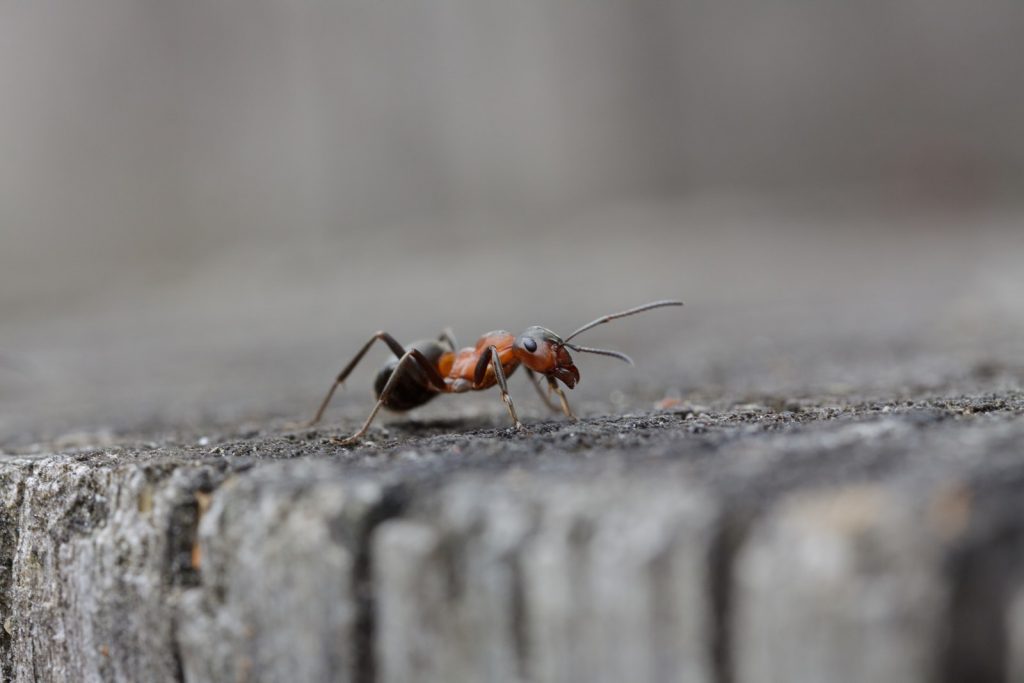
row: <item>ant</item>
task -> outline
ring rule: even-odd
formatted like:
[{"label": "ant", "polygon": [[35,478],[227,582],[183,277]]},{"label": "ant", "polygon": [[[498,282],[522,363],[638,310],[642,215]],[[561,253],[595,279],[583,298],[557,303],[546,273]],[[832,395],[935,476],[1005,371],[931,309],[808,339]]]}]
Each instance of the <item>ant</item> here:
[{"label": "ant", "polygon": [[350,437],[335,440],[342,445],[351,445],[363,437],[382,406],[394,411],[405,411],[421,406],[440,394],[485,390],[497,384],[515,427],[524,430],[508,392],[506,379],[522,364],[535,388],[547,406],[554,411],[559,410],[543,392],[535,374],[544,376],[549,387],[559,398],[562,412],[571,419],[577,419],[556,379],[571,389],[579,382],[580,374],[566,348],[616,358],[633,365],[632,359],[620,352],[581,346],[570,343],[574,337],[600,324],[656,308],[682,305],[682,301],[666,300],[653,302],[620,312],[603,316],[584,325],[563,339],[550,330],[539,326],[530,327],[518,337],[504,330],[488,332],[479,338],[475,346],[459,349],[451,331],[447,329],[435,340],[421,340],[404,347],[385,331],[377,331],[340,372],[308,426],[313,426],[319,422],[339,385],[343,383],[376,340],[383,341],[395,356],[378,372],[374,385],[377,401],[363,425]]}]

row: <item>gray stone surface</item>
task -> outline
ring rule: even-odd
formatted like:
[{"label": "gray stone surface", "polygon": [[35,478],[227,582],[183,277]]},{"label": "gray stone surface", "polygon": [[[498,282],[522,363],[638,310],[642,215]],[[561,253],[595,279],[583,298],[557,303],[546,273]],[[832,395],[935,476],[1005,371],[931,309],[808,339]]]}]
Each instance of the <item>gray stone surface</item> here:
[{"label": "gray stone surface", "polygon": [[280,681],[284,680],[359,681],[368,660],[356,648],[366,647],[359,634],[364,616],[365,536],[386,495],[381,485],[372,481],[349,481],[327,463],[275,464],[235,475],[222,484],[199,525],[198,545],[202,582],[181,594],[177,633],[185,679],[200,681]]},{"label": "gray stone surface", "polygon": [[[367,243],[335,265],[332,254],[307,255],[246,254],[157,291],[141,291],[65,314],[4,321],[0,382],[0,674],[11,681],[608,681],[1008,683],[1022,670],[1020,577],[1024,575],[1024,285],[1018,214],[984,214],[910,229],[895,219],[856,230],[822,229],[809,217],[792,229],[760,211],[745,227],[712,211],[662,209],[595,216],[569,231],[506,231],[546,238],[509,241],[498,258],[457,230],[444,240],[407,237],[416,252],[382,279],[378,268],[394,245]],[[684,310],[595,329],[587,342],[620,348],[638,359],[636,369],[594,357],[579,359],[584,378],[571,395],[580,423],[548,414],[519,374],[510,389],[529,431],[514,432],[495,393],[443,398],[408,415],[383,417],[358,448],[341,448],[331,438],[351,432],[369,410],[368,384],[384,352],[374,349],[318,429],[299,429],[342,362],[377,327],[416,339],[452,323],[464,343],[486,329],[542,324],[565,331],[603,312],[677,293],[688,301]],[[525,263],[553,277],[524,277]]]},{"label": "gray stone surface", "polygon": [[670,411],[534,424],[528,435],[493,426],[452,434],[448,425],[398,426],[371,445],[348,451],[330,443],[328,431],[213,432],[202,445],[124,443],[46,455],[6,455],[2,462],[1,664],[9,680],[370,681],[819,681],[1005,681],[1020,659],[1017,599],[1024,551],[1024,519],[1017,501],[1024,481],[1024,392],[904,401],[786,405],[674,406]]},{"label": "gray stone surface", "polygon": [[951,591],[942,574],[943,547],[966,527],[967,508],[957,499],[932,501],[930,509],[919,510],[912,492],[887,490],[877,486],[863,486],[794,497],[754,527],[736,562],[734,638],[737,681],[792,682],[831,680],[840,671],[843,682],[936,681],[949,622]]},{"label": "gray stone surface", "polygon": [[7,460],[2,467],[4,537],[3,554],[3,677],[15,680],[172,680],[180,676],[180,662],[175,646],[175,621],[169,608],[176,593],[196,577],[190,564],[197,491],[210,490],[220,478],[219,469],[202,463],[152,459],[148,463],[130,462],[100,455],[92,458],[52,457]]},{"label": "gray stone surface", "polygon": [[378,644],[382,681],[486,680],[491,681],[713,681],[708,628],[714,615],[708,587],[716,508],[711,498],[692,489],[685,481],[661,481],[645,476],[627,480],[618,474],[589,481],[563,480],[520,474],[497,480],[474,478],[443,487],[434,506],[416,516],[424,521],[389,521],[379,529],[374,548],[379,605]]}]

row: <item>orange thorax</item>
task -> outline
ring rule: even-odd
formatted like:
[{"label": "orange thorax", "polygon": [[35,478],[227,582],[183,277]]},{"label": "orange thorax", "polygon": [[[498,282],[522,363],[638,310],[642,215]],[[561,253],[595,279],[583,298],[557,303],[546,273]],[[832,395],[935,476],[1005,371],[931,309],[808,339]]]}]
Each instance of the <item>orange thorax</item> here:
[{"label": "orange thorax", "polygon": [[471,389],[480,390],[489,388],[497,384],[493,367],[489,364],[481,384],[474,384],[475,370],[480,359],[491,345],[496,346],[505,376],[511,375],[519,365],[520,361],[514,357],[513,346],[516,336],[506,331],[501,330],[490,332],[480,337],[475,346],[462,348],[456,352],[445,353],[438,361],[439,370],[455,391]]}]

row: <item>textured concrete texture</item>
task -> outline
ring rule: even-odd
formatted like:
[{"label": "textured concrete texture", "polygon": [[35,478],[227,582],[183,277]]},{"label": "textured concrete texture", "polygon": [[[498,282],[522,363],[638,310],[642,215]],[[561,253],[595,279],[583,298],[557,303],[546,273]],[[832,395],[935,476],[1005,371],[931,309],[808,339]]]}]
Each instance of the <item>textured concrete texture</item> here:
[{"label": "textured concrete texture", "polygon": [[[0,368],[0,668],[5,681],[691,681],[715,683],[858,681],[1002,683],[1019,679],[1024,666],[1024,303],[1020,231],[1005,217],[972,217],[974,229],[935,234],[877,228],[870,247],[837,230],[841,251],[804,229],[742,230],[701,241],[663,216],[658,241],[631,250],[609,230],[581,247],[590,263],[627,263],[621,292],[583,268],[573,271],[586,286],[553,298],[543,278],[515,278],[515,270],[464,254],[471,283],[499,277],[518,286],[497,312],[489,292],[441,279],[436,289],[468,292],[462,308],[430,311],[410,287],[383,281],[371,303],[353,295],[339,319],[301,308],[301,268],[281,271],[294,285],[239,315],[236,293],[251,285],[238,269],[70,313],[14,321]],[[529,429],[512,431],[496,393],[442,398],[411,415],[383,417],[360,446],[345,449],[331,439],[354,430],[369,408],[368,384],[385,352],[375,350],[319,428],[302,428],[335,371],[375,328],[391,328],[401,339],[423,337],[453,323],[463,342],[488,329],[540,323],[561,330],[642,300],[677,295],[687,307],[594,329],[587,342],[620,348],[638,359],[635,370],[601,358],[579,358],[583,381],[570,397],[583,419],[576,423],[548,414],[520,375],[511,378],[512,394]],[[335,291],[365,293],[358,265],[334,275]],[[739,263],[727,258],[738,235],[765,249]],[[407,294],[412,302],[390,327],[376,309]]]},{"label": "textured concrete texture", "polygon": [[1024,392],[1003,395],[779,410],[761,404],[538,424],[529,435],[494,426],[463,433],[399,437],[366,450],[342,451],[319,432],[226,434],[205,446],[117,446],[41,456],[9,455],[3,461],[2,667],[11,680],[670,681],[1005,681],[1022,656],[1017,602],[1024,533],[1019,497],[1024,480]]}]

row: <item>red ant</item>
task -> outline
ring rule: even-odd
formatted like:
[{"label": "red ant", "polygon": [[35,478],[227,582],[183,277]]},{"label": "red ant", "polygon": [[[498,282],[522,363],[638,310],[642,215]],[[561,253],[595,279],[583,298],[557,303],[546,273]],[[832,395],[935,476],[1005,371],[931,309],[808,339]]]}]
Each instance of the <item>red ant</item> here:
[{"label": "red ant", "polygon": [[681,301],[667,300],[650,303],[617,313],[603,316],[581,327],[564,339],[545,327],[533,326],[517,337],[503,330],[489,332],[480,337],[475,346],[459,349],[451,331],[446,329],[437,340],[418,341],[404,347],[385,331],[377,331],[340,372],[309,425],[318,423],[337,389],[345,380],[376,340],[382,340],[396,356],[379,371],[374,386],[378,401],[360,429],[349,437],[336,440],[343,445],[353,444],[363,436],[382,407],[397,411],[405,411],[423,405],[439,394],[483,390],[498,385],[515,427],[523,429],[508,392],[506,380],[520,365],[524,365],[533,385],[549,408],[557,411],[537,382],[535,372],[544,376],[551,391],[555,392],[567,417],[576,419],[556,379],[572,389],[580,379],[580,374],[566,348],[620,359],[632,365],[633,361],[621,352],[580,346],[570,343],[573,338],[597,325],[659,307],[683,305]]}]

